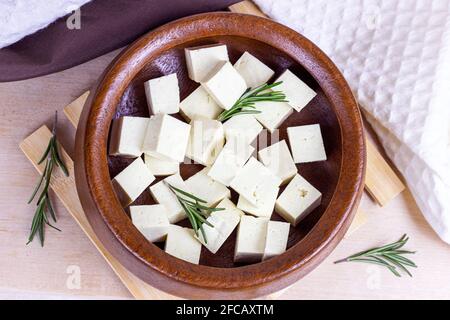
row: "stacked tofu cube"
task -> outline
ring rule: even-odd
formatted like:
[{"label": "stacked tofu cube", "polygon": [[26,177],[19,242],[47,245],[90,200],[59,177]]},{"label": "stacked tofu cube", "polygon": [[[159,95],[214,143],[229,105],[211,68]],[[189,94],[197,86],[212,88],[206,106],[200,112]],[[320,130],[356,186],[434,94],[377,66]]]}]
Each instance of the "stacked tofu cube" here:
[{"label": "stacked tofu cube", "polygon": [[204,223],[203,227],[205,232],[206,239],[204,238],[202,233],[196,237],[209,251],[215,254],[221,247],[238,225],[244,213],[236,207],[230,199],[225,198],[217,204],[217,208],[223,208],[224,210],[214,212],[206,219],[214,228]]},{"label": "stacked tofu cube", "polygon": [[[220,254],[220,249],[237,229],[234,259],[236,263],[251,263],[269,259],[284,252],[287,248],[290,228],[296,226],[321,203],[321,192],[298,173],[297,164],[327,160],[320,125],[314,124],[287,128],[288,141],[284,140],[273,142],[270,146],[256,150],[256,140],[264,128],[271,133],[275,132],[290,115],[304,109],[317,94],[290,70],[286,70],[274,81],[280,84],[269,90],[282,91],[286,97],[285,102],[257,101],[254,106],[257,113],[234,116],[223,123],[217,120],[222,112],[231,109],[244,93],[268,83],[276,74],[270,67],[248,52],[244,52],[234,64],[230,62],[226,45],[219,44],[184,49],[189,78],[200,85],[185,98],[180,100],[180,89],[176,73],[158,76],[145,82],[144,86],[150,117],[124,116],[113,121],[110,137],[109,155],[135,159],[111,180],[119,199],[124,207],[128,207],[133,224],[149,242],[165,242],[164,249],[168,254],[197,265],[200,261],[202,245],[213,254]],[[173,188],[193,195],[203,200],[205,206],[219,209],[209,213],[202,226],[204,233],[197,233],[192,229],[176,225],[188,217]],[[180,163],[187,160],[200,164],[205,167],[185,180],[180,174]],[[134,201],[146,190],[150,193],[156,204],[148,205],[133,205]],[[287,222],[271,220],[274,211]],[[235,203],[231,200],[231,189],[238,195]]]},{"label": "stacked tofu cube", "polygon": [[237,262],[253,263],[268,259],[283,253],[286,249],[288,241],[290,227],[289,223],[278,221],[272,221],[267,218],[248,216],[247,215],[242,217],[239,225],[235,250],[234,260]]},{"label": "stacked tofu cube", "polygon": [[271,217],[282,180],[261,163],[253,157],[241,168],[229,185],[239,194],[238,208],[255,216],[271,218]]}]

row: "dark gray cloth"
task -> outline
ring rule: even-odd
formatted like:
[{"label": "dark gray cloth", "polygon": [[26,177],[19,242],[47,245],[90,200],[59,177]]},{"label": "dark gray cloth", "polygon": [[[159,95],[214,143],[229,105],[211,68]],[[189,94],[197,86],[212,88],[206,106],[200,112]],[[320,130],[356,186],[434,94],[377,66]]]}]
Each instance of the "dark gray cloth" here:
[{"label": "dark gray cloth", "polygon": [[19,80],[35,77],[63,70],[87,61],[125,45],[154,28],[170,21],[193,14],[226,9],[230,5],[239,1],[233,0],[95,0],[81,7],[81,28],[70,30],[66,24],[67,16],[59,19],[44,29],[23,39],[18,42],[0,50],[0,82]]}]

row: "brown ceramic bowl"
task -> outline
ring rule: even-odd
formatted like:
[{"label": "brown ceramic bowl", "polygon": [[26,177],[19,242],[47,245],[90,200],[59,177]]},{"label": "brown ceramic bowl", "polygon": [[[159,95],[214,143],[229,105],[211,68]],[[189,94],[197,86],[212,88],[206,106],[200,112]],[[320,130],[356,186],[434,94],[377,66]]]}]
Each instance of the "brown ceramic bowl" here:
[{"label": "brown ceramic bowl", "polygon": [[[328,57],[312,43],[291,29],[269,20],[253,16],[228,13],[212,13],[188,17],[165,25],[147,34],[134,43],[115,59],[99,80],[84,109],[77,133],[76,146],[76,183],[83,207],[94,230],[102,242],[119,261],[140,278],[157,288],[178,296],[190,298],[250,298],[265,295],[283,288],[298,280],[321,262],[339,242],[350,224],[362,194],[365,165],[365,147],[360,114],[352,93],[342,75]],[[156,245],[147,241],[133,225],[126,210],[122,208],[110,180],[131,161],[121,158],[109,157],[107,153],[108,138],[112,119],[122,115],[149,116],[143,86],[143,81],[176,71],[180,83],[182,99],[198,85],[187,78],[183,48],[213,43],[227,44],[231,61],[235,62],[244,51],[248,51],[279,73],[288,68],[311,86],[319,95],[302,112],[294,113],[280,128],[281,139],[286,138],[286,127],[320,122],[328,158],[325,162],[298,165],[299,172],[323,193],[322,204],[295,228],[291,227],[287,251],[281,255],[258,264],[238,265],[233,263],[234,233],[217,254],[213,255],[203,249],[200,265],[191,264],[168,255]],[[182,165],[181,174],[185,179],[200,169],[194,165]],[[148,191],[134,203],[153,203]],[[273,219],[280,219],[275,213]]]}]

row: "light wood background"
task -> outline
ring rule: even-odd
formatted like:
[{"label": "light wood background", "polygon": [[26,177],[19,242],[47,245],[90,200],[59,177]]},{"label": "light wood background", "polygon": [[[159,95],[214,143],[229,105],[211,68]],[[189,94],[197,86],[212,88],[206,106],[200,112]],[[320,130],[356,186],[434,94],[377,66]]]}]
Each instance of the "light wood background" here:
[{"label": "light wood background", "polygon": [[[0,84],[0,298],[51,298],[74,299],[84,298],[119,299],[132,297],[59,201],[54,201],[59,218],[57,226],[62,229],[61,233],[48,229],[45,248],[41,248],[37,241],[25,246],[34,207],[26,204],[39,175],[18,148],[20,142],[44,123],[50,126],[54,110],[60,110],[59,136],[61,142],[73,157],[73,146],[74,129],[62,113],[62,108],[87,90],[119,51],[115,51],[77,67],[55,74],[30,80]],[[341,243],[328,259],[306,277],[285,291],[279,298],[286,299],[316,299],[368,298],[379,299],[416,298],[450,298],[450,247],[440,241],[422,217],[410,193],[405,191],[382,209],[365,195],[361,206],[368,215],[368,222]],[[395,240],[404,233],[408,233],[411,238],[408,248],[418,251],[414,259],[419,266],[418,270],[413,270],[414,278],[396,278],[385,270],[362,264],[347,264],[333,265],[333,261],[363,249]],[[73,286],[72,278],[80,271],[80,287]]]}]

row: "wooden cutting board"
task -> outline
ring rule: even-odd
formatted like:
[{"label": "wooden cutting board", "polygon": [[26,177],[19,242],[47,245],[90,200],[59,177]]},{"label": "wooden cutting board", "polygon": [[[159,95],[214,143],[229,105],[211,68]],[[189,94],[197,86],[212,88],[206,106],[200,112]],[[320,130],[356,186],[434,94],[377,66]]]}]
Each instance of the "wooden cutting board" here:
[{"label": "wooden cutting board", "polygon": [[[74,167],[73,162],[64,149],[60,147],[62,157],[69,171],[70,177],[65,177],[59,170],[55,170],[51,182],[51,188],[78,224],[102,255],[123,283],[134,297],[138,299],[174,299],[177,298],[152,287],[135,276],[117,261],[105,248],[99,240],[92,229],[84,213],[76,191],[76,187],[74,177]],[[37,163],[45,150],[51,137],[51,132],[46,126],[42,126],[23,141],[20,145],[21,149],[41,175],[44,169],[43,164],[39,165]],[[77,103],[82,101],[79,99]]]},{"label": "wooden cutting board", "polygon": [[[147,284],[135,276],[117,261],[105,248],[96,236],[89,224],[80,204],[76,190],[73,171],[73,161],[61,147],[61,152],[70,173],[69,179],[56,170],[51,185],[55,193],[86,234],[130,292],[136,299],[180,299],[176,297],[163,292]],[[382,206],[404,189],[403,184],[381,155],[369,140],[368,145],[368,170],[366,180],[366,188]],[[37,165],[37,162],[44,151],[51,136],[51,132],[47,127],[43,126],[30,135],[20,144],[20,148],[41,174],[43,169],[42,165]],[[89,94],[87,91],[63,110],[72,124],[76,127],[84,104]],[[230,7],[230,11],[253,14],[264,16],[254,4],[248,1],[244,1]],[[365,222],[367,216],[360,209],[346,236],[355,230]],[[279,292],[266,297],[270,299],[278,298]]]}]

